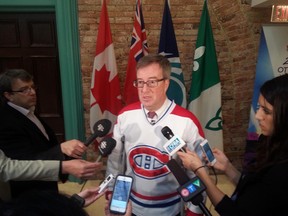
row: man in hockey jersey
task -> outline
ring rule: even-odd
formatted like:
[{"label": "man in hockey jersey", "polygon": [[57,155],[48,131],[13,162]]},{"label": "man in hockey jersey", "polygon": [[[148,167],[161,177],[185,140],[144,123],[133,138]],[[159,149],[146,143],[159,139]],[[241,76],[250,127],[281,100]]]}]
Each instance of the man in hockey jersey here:
[{"label": "man in hockey jersey", "polygon": [[[196,141],[203,139],[204,135],[201,127],[197,119],[192,113],[171,101],[167,98],[166,94],[169,84],[171,69],[170,63],[165,56],[150,54],[141,58],[137,64],[137,78],[134,82],[134,86],[138,89],[139,102],[131,104],[122,109],[119,114],[113,132],[113,138],[117,141],[117,145],[108,158],[106,175],[112,174],[116,175],[120,173],[132,176],[134,180],[131,196],[133,215],[140,216],[154,216],[158,215],[173,216],[180,215],[181,211],[181,198],[177,192],[179,185],[173,174],[171,173],[166,164],[171,158],[162,146],[168,141],[161,132],[162,127],[168,126],[174,134],[179,136],[184,140],[189,150],[199,152],[201,151]],[[200,208],[189,203],[186,215],[193,216],[202,215]],[[192,179],[194,172],[186,172]],[[179,160],[176,153],[172,157]]]}]

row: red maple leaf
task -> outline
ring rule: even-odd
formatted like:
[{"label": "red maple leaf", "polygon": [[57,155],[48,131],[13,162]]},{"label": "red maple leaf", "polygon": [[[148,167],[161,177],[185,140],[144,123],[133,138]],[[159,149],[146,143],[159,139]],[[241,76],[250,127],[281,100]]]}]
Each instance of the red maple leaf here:
[{"label": "red maple leaf", "polygon": [[100,71],[95,70],[95,77],[94,86],[91,90],[91,92],[94,97],[96,101],[93,105],[92,103],[91,106],[92,106],[98,103],[102,113],[106,110],[110,111],[112,114],[117,115],[122,106],[121,99],[120,91],[120,87],[118,75],[114,76],[114,77],[109,83],[109,77],[111,72],[107,70],[106,65],[104,65],[101,69]]}]

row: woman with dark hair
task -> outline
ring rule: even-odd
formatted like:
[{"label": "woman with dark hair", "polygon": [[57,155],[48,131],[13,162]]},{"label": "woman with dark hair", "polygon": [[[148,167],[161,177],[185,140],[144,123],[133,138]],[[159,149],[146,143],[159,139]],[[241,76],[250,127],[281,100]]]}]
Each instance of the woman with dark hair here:
[{"label": "woman with dark hair", "polygon": [[218,149],[212,149],[217,161],[213,167],[224,172],[232,182],[236,184],[236,189],[230,198],[219,190],[210,178],[205,169],[202,169],[203,165],[200,159],[195,152],[187,151],[187,153],[179,152],[178,154],[186,168],[194,170],[196,175],[203,181],[207,188],[207,193],[217,212],[222,216],[227,215],[232,216],[257,216],[286,215],[288,200],[288,111],[288,75],[286,74],[268,81],[264,83],[260,89],[259,106],[256,115],[256,119],[258,122],[262,133],[258,141],[258,147],[255,162],[248,165],[247,169],[242,173],[237,170],[228,159],[223,152]]}]

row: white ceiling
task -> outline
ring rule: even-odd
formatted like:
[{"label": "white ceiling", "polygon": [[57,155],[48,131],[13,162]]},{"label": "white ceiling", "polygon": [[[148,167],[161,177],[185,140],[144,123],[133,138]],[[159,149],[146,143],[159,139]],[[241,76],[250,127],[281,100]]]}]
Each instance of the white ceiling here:
[{"label": "white ceiling", "polygon": [[288,0],[249,0],[251,3],[251,7],[271,7],[273,5],[288,5]]}]

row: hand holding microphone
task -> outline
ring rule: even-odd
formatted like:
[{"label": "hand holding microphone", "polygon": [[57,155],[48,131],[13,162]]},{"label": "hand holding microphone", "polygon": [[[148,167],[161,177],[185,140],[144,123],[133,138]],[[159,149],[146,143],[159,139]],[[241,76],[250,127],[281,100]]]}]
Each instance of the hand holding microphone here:
[{"label": "hand holding microphone", "polygon": [[[99,156],[97,158],[95,162],[99,162],[102,158],[103,157],[108,156],[112,151],[115,148],[116,144],[116,140],[110,137],[105,137],[100,143],[98,147],[99,152]],[[87,181],[85,181],[80,191],[82,191]],[[103,189],[104,191],[104,186],[102,185],[100,189],[101,189],[100,191],[101,193]],[[111,180],[110,178],[109,181]]]},{"label": "hand holding microphone", "polygon": [[98,137],[102,137],[106,135],[109,131],[111,127],[111,121],[107,119],[101,119],[95,123],[93,127],[94,133],[83,143],[77,140],[72,140],[61,143],[61,151],[68,156],[69,159],[73,159],[75,158],[80,159],[86,150],[89,145]]},{"label": "hand holding microphone", "polygon": [[72,159],[76,158],[77,159],[81,159],[83,154],[84,154],[87,148],[81,141],[74,139],[73,140],[69,140],[61,143],[60,145],[62,153],[63,153],[68,156],[68,157]]}]

